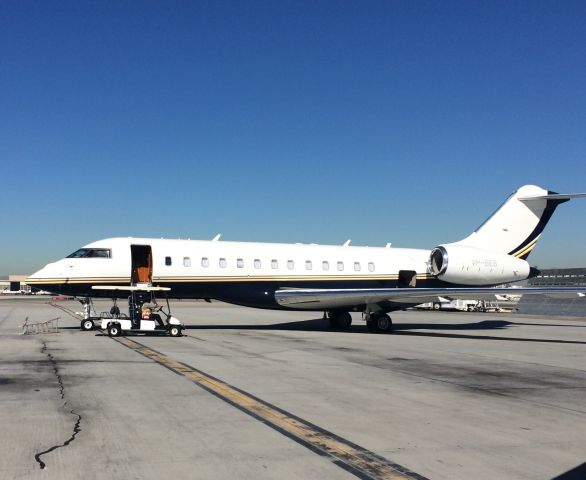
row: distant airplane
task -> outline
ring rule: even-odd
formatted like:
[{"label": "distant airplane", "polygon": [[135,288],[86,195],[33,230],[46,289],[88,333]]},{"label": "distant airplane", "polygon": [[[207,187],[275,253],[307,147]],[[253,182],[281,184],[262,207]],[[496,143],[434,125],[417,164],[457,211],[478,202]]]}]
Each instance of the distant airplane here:
[{"label": "distant airplane", "polygon": [[[149,285],[170,288],[170,298],[213,299],[256,308],[319,311],[327,311],[332,327],[344,329],[350,326],[352,319],[349,311],[362,312],[370,331],[386,332],[393,328],[389,312],[435,300],[440,296],[446,298],[494,298],[495,294],[511,293],[508,288],[486,288],[526,279],[539,274],[526,260],[558,205],[586,194],[558,194],[527,184],[513,193],[494,214],[469,236],[458,242],[444,244],[432,249],[382,248],[350,246],[349,241],[342,246],[230,242],[219,241],[219,235],[210,241],[133,238],[110,238],[91,243],[58,261],[47,265],[27,279],[26,284],[48,291],[81,297],[127,298],[129,285]],[[586,288],[515,288],[514,294],[544,294],[570,296],[585,292]]]}]

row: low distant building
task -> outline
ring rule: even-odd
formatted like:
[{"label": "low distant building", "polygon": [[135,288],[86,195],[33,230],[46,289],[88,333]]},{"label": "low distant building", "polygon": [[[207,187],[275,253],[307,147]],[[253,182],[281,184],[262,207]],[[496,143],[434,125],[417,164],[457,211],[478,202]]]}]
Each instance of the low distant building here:
[{"label": "low distant building", "polygon": [[[518,305],[518,313],[545,315],[573,316],[586,317],[586,297],[576,297],[572,299],[567,299],[555,298],[538,295],[524,295]],[[552,269],[542,269],[540,275],[531,279],[527,282],[528,286],[535,287],[558,286],[586,286],[586,268],[556,268]]]},{"label": "low distant building", "polygon": [[540,275],[529,280],[529,286],[586,286],[586,268],[557,268],[555,269],[542,269]]},{"label": "low distant building", "polygon": [[28,275],[9,275],[7,280],[0,280],[0,292],[6,293],[9,292],[13,292],[30,293],[32,288],[24,283]]}]

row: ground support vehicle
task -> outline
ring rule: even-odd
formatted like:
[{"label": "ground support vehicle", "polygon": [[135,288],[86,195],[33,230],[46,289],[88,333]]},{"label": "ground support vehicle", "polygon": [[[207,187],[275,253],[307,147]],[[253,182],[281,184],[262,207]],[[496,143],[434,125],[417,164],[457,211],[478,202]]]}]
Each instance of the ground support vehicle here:
[{"label": "ground support vehicle", "polygon": [[121,313],[114,295],[113,305],[109,312],[103,312],[99,315],[91,316],[91,299],[84,299],[84,317],[81,322],[81,330],[93,330],[97,324],[111,336],[118,336],[125,333],[151,333],[168,334],[172,336],[178,336],[182,335],[183,325],[180,320],[171,315],[168,297],[165,297],[166,309],[158,304],[154,294],[160,292],[167,292],[171,289],[164,287],[154,287],[149,285],[125,286],[93,286],[95,290],[128,291],[128,315]]},{"label": "ground support vehicle", "polygon": [[495,300],[458,299],[453,299],[442,297],[438,297],[438,300],[434,302],[429,302],[416,306],[415,309],[442,310],[452,310],[474,312],[499,312],[504,311],[499,304],[499,301]]},{"label": "ground support vehicle", "polygon": [[159,325],[155,320],[145,319],[141,319],[135,323],[129,319],[102,319],[101,328],[107,331],[108,335],[112,337],[116,337],[128,333],[153,333],[168,334],[175,337],[181,336],[183,327],[180,321],[176,318],[171,316],[165,325]]}]

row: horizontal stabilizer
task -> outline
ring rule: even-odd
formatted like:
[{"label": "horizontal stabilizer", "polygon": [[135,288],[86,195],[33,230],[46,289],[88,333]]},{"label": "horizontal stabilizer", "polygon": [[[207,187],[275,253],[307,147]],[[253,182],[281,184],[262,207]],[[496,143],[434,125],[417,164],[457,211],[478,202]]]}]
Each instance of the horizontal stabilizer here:
[{"label": "horizontal stabilizer", "polygon": [[586,198],[586,193],[564,194],[559,194],[550,194],[537,196],[523,197],[518,199],[524,202],[543,199],[550,200],[569,200],[575,198]]}]

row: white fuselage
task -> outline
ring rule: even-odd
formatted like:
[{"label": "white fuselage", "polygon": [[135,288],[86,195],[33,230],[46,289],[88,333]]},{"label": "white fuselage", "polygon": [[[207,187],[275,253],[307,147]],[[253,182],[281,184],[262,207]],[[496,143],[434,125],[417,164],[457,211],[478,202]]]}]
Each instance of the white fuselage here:
[{"label": "white fuselage", "polygon": [[[143,280],[158,286],[172,287],[170,297],[187,298],[214,298],[235,303],[266,308],[281,308],[274,301],[273,292],[280,288],[326,287],[331,288],[368,288],[397,286],[400,270],[411,272],[418,282],[436,281],[427,272],[428,250],[415,249],[317,245],[313,244],[285,244],[133,238],[110,238],[87,244],[84,249],[108,250],[108,257],[66,258],[50,264],[29,277],[28,283],[47,290],[76,295],[97,295],[91,291],[91,285],[127,285]],[[132,248],[150,247],[149,278],[133,278],[133,260]]]}]

